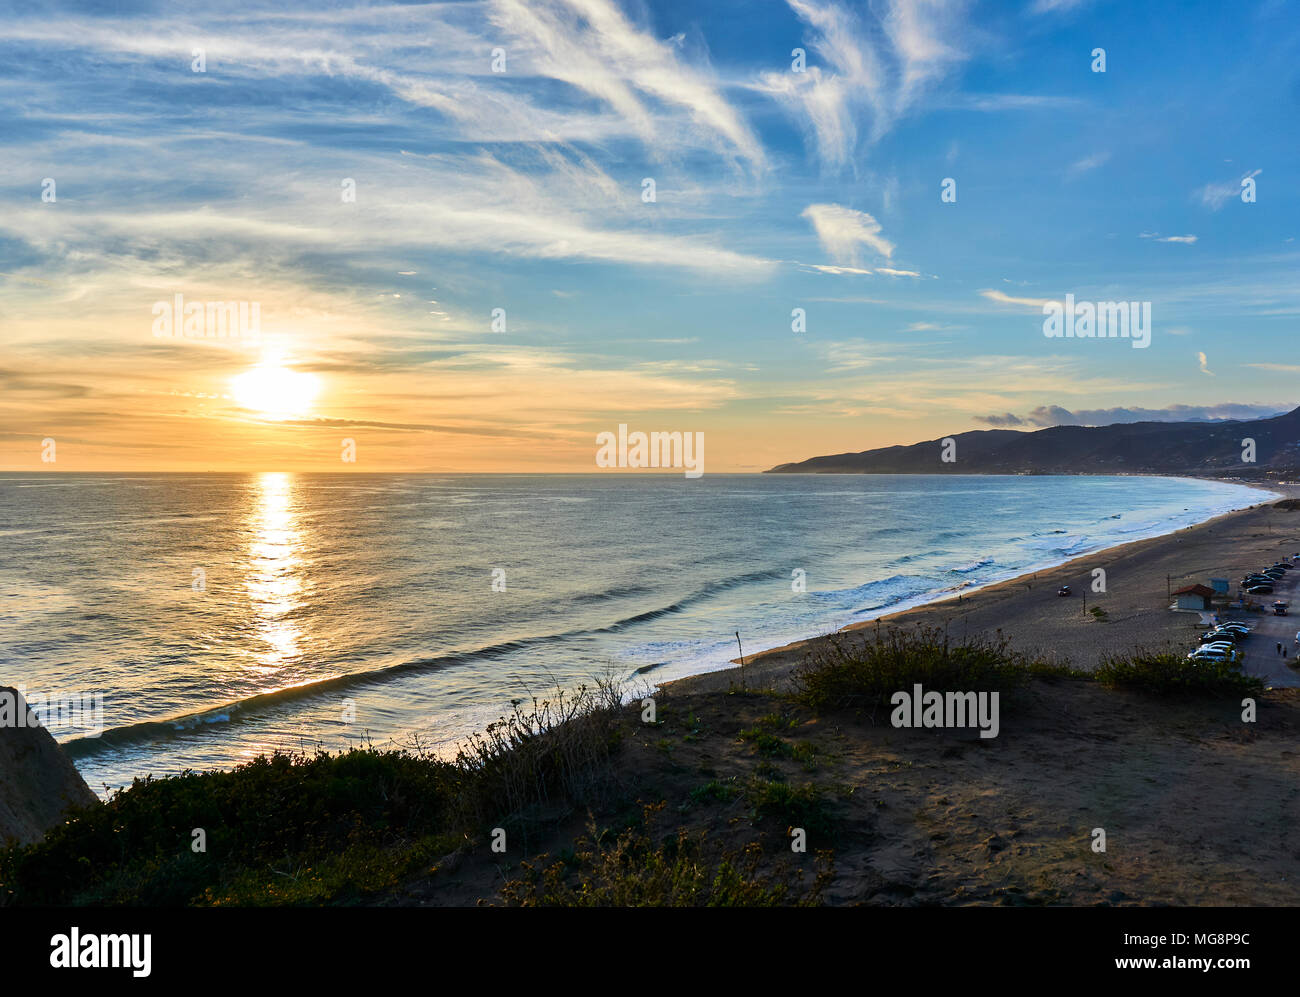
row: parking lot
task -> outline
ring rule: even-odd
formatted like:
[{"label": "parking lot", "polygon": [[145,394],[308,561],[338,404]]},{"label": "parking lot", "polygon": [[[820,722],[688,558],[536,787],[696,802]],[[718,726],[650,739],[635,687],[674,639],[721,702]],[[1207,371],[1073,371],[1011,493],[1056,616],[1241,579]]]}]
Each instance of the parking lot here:
[{"label": "parking lot", "polygon": [[[1296,605],[1295,592],[1300,582],[1300,568],[1289,572],[1276,584],[1273,596],[1257,596],[1257,600],[1265,604],[1266,612],[1262,614],[1238,611],[1232,611],[1220,615],[1220,620],[1240,620],[1254,627],[1251,637],[1241,645],[1244,652],[1242,666],[1245,673],[1257,676],[1273,687],[1300,687],[1300,675],[1295,668],[1297,647],[1295,636],[1300,629],[1300,606]],[[1272,614],[1271,603],[1276,600],[1291,603],[1291,615],[1278,617]],[[1287,649],[1287,656],[1284,660],[1276,651],[1279,642]]]}]

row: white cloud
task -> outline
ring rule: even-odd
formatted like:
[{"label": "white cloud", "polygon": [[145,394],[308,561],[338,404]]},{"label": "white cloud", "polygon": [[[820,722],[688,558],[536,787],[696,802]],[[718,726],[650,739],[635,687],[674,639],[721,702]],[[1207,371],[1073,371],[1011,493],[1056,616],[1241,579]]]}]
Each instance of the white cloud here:
[{"label": "white cloud", "polygon": [[978,292],[985,298],[1000,304],[1004,304],[1040,310],[1047,304],[1052,303],[1051,299],[1041,299],[1010,296],[999,290],[993,289],[985,289]]},{"label": "white cloud", "polygon": [[959,330],[965,327],[960,325],[926,322],[922,321],[909,324],[902,332],[942,332]]},{"label": "white cloud", "polygon": [[942,106],[975,111],[992,112],[1027,110],[1065,110],[1086,107],[1086,102],[1080,98],[1051,95],[1009,94],[995,94],[958,94],[947,99]]},{"label": "white cloud", "polygon": [[1063,12],[1072,10],[1083,5],[1088,0],[1035,0],[1030,9],[1037,14]]},{"label": "white cloud", "polygon": [[[314,245],[344,255],[399,250],[405,260],[414,252],[434,248],[540,259],[590,261],[759,276],[771,269],[773,262],[734,251],[705,236],[640,226],[640,201],[585,158],[542,149],[532,161],[515,152],[510,165],[488,154],[406,157],[397,164],[383,157],[348,156],[356,175],[368,178],[357,199],[364,211],[336,204],[328,217],[321,213],[321,183],[310,177],[286,186],[275,160],[262,159],[254,169],[212,160],[211,171],[226,171],[225,182],[237,181],[246,196],[218,207],[114,205],[111,209],[60,213],[42,212],[40,203],[8,213],[0,227],[20,232],[39,249],[53,253],[61,242],[94,248],[108,242],[139,260],[160,252],[163,259],[191,256],[198,240],[220,237],[247,254],[273,260]],[[201,254],[190,265],[197,270],[210,265]],[[191,178],[202,175],[190,162]],[[286,150],[284,158],[291,161],[296,150]]]},{"label": "white cloud", "polygon": [[760,166],[766,157],[759,141],[707,74],[682,63],[674,46],[658,39],[634,25],[612,0],[492,0],[493,20],[499,27],[531,44],[527,70],[565,82],[609,104],[630,123],[648,144],[657,143],[669,130],[657,119],[647,97],[688,111],[699,128],[718,139],[748,161]]},{"label": "white cloud", "polygon": [[811,204],[800,215],[810,221],[823,248],[838,262],[846,262],[857,265],[859,261],[859,247],[866,246],[887,259],[892,257],[895,246],[881,235],[881,226],[872,215],[836,204]]},{"label": "white cloud", "polygon": [[1217,376],[1208,367],[1208,361],[1206,353],[1200,350],[1197,354],[1198,362],[1200,371],[1210,376]]},{"label": "white cloud", "polygon": [[817,264],[805,264],[803,266],[814,271],[832,275],[854,275],[871,276],[874,272],[869,269],[865,269],[854,267],[825,265]]},{"label": "white cloud", "polygon": [[1073,177],[1078,176],[1102,166],[1110,159],[1111,155],[1110,151],[1100,151],[1076,161],[1069,167],[1068,174]]},{"label": "white cloud", "polygon": [[816,344],[815,349],[822,357],[829,371],[859,370],[874,366],[881,362],[879,345],[859,339],[842,341],[833,341]]},{"label": "white cloud", "polygon": [[1169,236],[1161,237],[1158,233],[1150,232],[1144,232],[1139,234],[1139,238],[1146,239],[1151,239],[1158,242],[1184,244],[1195,244],[1198,240],[1198,236],[1194,235]]},{"label": "white cloud", "polygon": [[1243,180],[1254,178],[1262,173],[1262,169],[1257,169],[1243,175],[1238,180],[1221,183],[1209,183],[1195,192],[1197,197],[1203,205],[1214,211],[1220,210],[1228,201],[1240,196],[1242,189],[1241,184]]},{"label": "white cloud", "polygon": [[1000,414],[974,416],[977,421],[996,426],[1041,428],[1060,425],[1101,426],[1142,422],[1206,422],[1268,418],[1289,410],[1289,406],[1282,404],[1229,403],[1207,405],[1175,404],[1156,409],[1140,407],[1116,407],[1101,409],[1068,409],[1058,405],[1039,405],[1023,416],[1008,412]]},{"label": "white cloud", "polygon": [[757,86],[795,109],[801,122],[807,123],[821,161],[832,169],[848,166],[858,146],[858,115],[867,115],[867,139],[874,144],[968,56],[956,41],[964,29],[961,0],[887,0],[883,12],[870,24],[863,24],[857,12],[833,0],[786,0],[807,28],[805,44],[819,64],[809,65],[804,73],[786,71],[763,73]]},{"label": "white cloud", "polygon": [[[662,159],[686,150],[721,152],[761,168],[766,157],[761,144],[737,110],[728,103],[711,68],[686,64],[673,41],[662,41],[633,24],[611,0],[488,0],[484,3],[362,6],[333,11],[222,12],[207,22],[199,15],[132,17],[61,18],[57,25],[43,18],[0,20],[0,38],[31,48],[76,46],[131,64],[145,85],[159,60],[187,68],[195,44],[203,42],[213,79],[343,78],[384,88],[405,105],[436,110],[469,142],[598,142],[635,135]],[[559,81],[582,92],[551,100],[560,88],[515,85],[528,77]],[[506,49],[508,73],[490,72],[491,53],[496,46]],[[572,107],[572,96],[595,96],[597,105]],[[163,73],[159,82],[175,87],[175,75]],[[181,85],[208,85],[188,80]]]}]

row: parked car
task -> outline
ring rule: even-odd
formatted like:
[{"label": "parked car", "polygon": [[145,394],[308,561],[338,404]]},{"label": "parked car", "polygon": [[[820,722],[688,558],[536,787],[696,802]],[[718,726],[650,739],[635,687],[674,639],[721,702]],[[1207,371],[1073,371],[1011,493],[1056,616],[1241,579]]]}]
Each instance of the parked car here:
[{"label": "parked car", "polygon": [[1246,591],[1250,594],[1273,594],[1273,586],[1265,584],[1257,584],[1246,587]]},{"label": "parked car", "polygon": [[1224,641],[1205,644],[1193,649],[1189,653],[1189,655],[1202,655],[1225,654],[1235,657],[1239,654],[1237,649],[1231,642]]},{"label": "parked car", "polygon": [[1232,648],[1218,647],[1205,647],[1196,650],[1188,655],[1188,659],[1195,661],[1206,660],[1234,662],[1237,660],[1237,653]]},{"label": "parked car", "polygon": [[1235,634],[1239,640],[1243,640],[1248,639],[1251,633],[1250,628],[1235,626],[1226,627],[1222,626],[1217,629],[1221,632],[1229,634]]},{"label": "parked car", "polygon": [[1201,648],[1188,654],[1186,660],[1196,663],[1203,662],[1209,662],[1236,663],[1238,656],[1236,650],[1220,648]]},{"label": "parked car", "polygon": [[1063,585],[1058,588],[1057,595],[1060,596],[1071,596],[1072,592],[1069,585]]},{"label": "parked car", "polygon": [[1244,633],[1234,630],[1212,630],[1200,635],[1199,642],[1203,645],[1216,642],[1230,641],[1235,644],[1243,641],[1247,638]]}]

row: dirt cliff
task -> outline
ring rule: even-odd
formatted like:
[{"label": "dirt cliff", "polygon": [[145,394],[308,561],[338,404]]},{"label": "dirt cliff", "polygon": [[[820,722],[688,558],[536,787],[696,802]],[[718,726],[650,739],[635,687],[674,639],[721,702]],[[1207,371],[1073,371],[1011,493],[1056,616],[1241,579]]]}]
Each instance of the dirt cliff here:
[{"label": "dirt cliff", "polygon": [[25,844],[40,840],[49,828],[60,823],[69,807],[96,803],[97,798],[47,730],[33,723],[26,704],[15,689],[0,686],[0,845],[11,843],[14,839]]}]

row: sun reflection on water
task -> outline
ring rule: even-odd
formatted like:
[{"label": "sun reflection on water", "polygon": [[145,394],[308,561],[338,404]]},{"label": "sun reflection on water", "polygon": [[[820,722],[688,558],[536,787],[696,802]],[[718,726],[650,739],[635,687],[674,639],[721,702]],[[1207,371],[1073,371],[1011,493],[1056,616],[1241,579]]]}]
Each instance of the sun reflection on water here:
[{"label": "sun reflection on water", "polygon": [[254,507],[250,519],[250,538],[245,583],[254,618],[255,633],[265,645],[254,668],[264,674],[280,673],[297,655],[302,634],[296,623],[286,617],[300,606],[303,586],[302,533],[298,526],[292,475],[276,472],[260,474],[255,485]]}]

